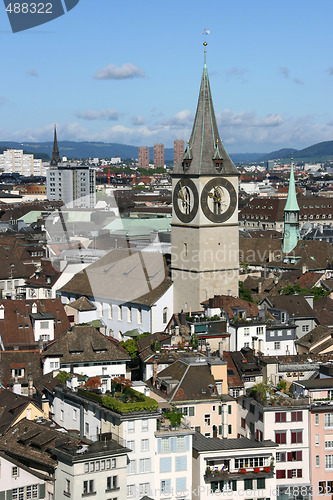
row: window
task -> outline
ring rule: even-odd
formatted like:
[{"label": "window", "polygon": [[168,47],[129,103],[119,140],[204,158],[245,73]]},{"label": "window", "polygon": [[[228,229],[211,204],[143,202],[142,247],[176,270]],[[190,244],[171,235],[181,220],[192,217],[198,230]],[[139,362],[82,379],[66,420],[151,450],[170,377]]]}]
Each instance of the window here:
[{"label": "window", "polygon": [[291,413],[291,421],[293,422],[298,421],[302,421],[302,411],[294,411],[292,412]]},{"label": "window", "polygon": [[131,306],[128,306],[127,309],[127,320],[130,324],[132,321],[132,310]]},{"label": "window", "polygon": [[171,472],[171,457],[162,457],[164,458],[160,458],[160,472]]},{"label": "window", "polygon": [[231,396],[235,398],[237,398],[239,395],[239,391],[240,393],[239,389],[232,389],[231,392]]},{"label": "window", "polygon": [[148,495],[150,492],[150,483],[140,483],[139,486],[139,494],[142,495]]},{"label": "window", "polygon": [[140,308],[138,308],[137,313],[137,320],[138,324],[142,324],[142,309]]},{"label": "window", "polygon": [[257,335],[260,335],[264,333],[264,327],[262,326],[258,326],[256,330],[257,330]]},{"label": "window", "polygon": [[249,409],[250,413],[255,414],[255,406],[252,404],[251,403]]},{"label": "window", "polygon": [[333,469],[333,455],[331,454],[329,455],[325,455],[325,469]]},{"label": "window", "polygon": [[181,452],[185,451],[185,436],[178,436],[177,439],[177,452]]},{"label": "window", "polygon": [[112,470],[114,468],[116,468],[116,458],[112,458],[111,461],[111,466]]},{"label": "window", "polygon": [[211,424],[211,419],[210,414],[205,414],[204,417],[204,425],[206,426],[210,426]]},{"label": "window", "polygon": [[286,476],[286,471],[284,470],[276,470],[276,479],[284,479]]},{"label": "window", "polygon": [[232,425],[229,424],[228,427],[228,434],[232,434]]},{"label": "window", "polygon": [[90,423],[86,422],[85,427],[86,435],[89,435],[89,424]]},{"label": "window", "polygon": [[230,414],[231,416],[232,412],[232,406],[230,405],[228,405],[228,414]]},{"label": "window", "polygon": [[315,459],[316,467],[320,467],[320,456],[318,455],[316,455]]},{"label": "window", "polygon": [[141,450],[142,452],[147,451],[149,451],[149,439],[142,439],[141,442]]},{"label": "window", "polygon": [[150,472],[151,468],[150,462],[150,458],[143,458],[145,459],[140,459],[140,473],[143,473]]},{"label": "window", "polygon": [[276,412],[275,415],[275,422],[286,422],[286,412]]},{"label": "window", "polygon": [[195,416],[195,407],[193,406],[191,407],[183,407],[181,410],[184,416]]},{"label": "window", "polygon": [[183,471],[187,470],[187,459],[186,455],[182,456],[176,456],[175,461],[175,470],[178,471]]},{"label": "window", "polygon": [[326,441],[326,437],[325,440],[325,448],[328,449],[333,448],[333,438],[331,441],[331,439]]},{"label": "window", "polygon": [[265,478],[260,478],[258,479],[257,480],[257,489],[265,489],[266,485],[265,487]]},{"label": "window", "polygon": [[261,412],[259,412],[259,419],[262,423],[263,421],[263,413]]},{"label": "window", "polygon": [[246,427],[246,422],[245,418],[241,418],[241,426],[244,430]]},{"label": "window", "polygon": [[280,432],[275,431],[275,440],[276,444],[286,444],[286,431],[278,431]]},{"label": "window", "polygon": [[142,419],[142,431],[148,431],[148,419]]},{"label": "window", "polygon": [[118,321],[122,321],[122,306],[120,305],[118,305]]},{"label": "window", "polygon": [[327,427],[333,427],[333,413],[325,413],[324,416],[324,426]]},{"label": "window", "polygon": [[244,490],[252,490],[253,488],[253,480],[251,479],[245,479],[244,482]]},{"label": "window", "polygon": [[127,467],[127,474],[136,474],[136,460],[130,460]]},{"label": "window", "polygon": [[171,480],[169,479],[164,479],[166,480],[161,480],[161,488],[160,486],[161,493],[170,493],[171,491]]},{"label": "window", "polygon": [[63,421],[64,419],[64,411],[62,410],[60,410],[60,420]]},{"label": "window", "polygon": [[134,433],[135,431],[135,421],[128,421],[128,432],[130,433]]},{"label": "window", "polygon": [[118,483],[117,476],[109,476],[111,477],[107,477],[107,484],[106,489],[108,490],[112,490],[118,488]]},{"label": "window", "polygon": [[77,419],[77,410],[75,409],[73,409],[73,420],[76,421]]},{"label": "window", "polygon": [[250,333],[250,328],[249,327],[245,327],[244,330],[244,336],[248,336]]},{"label": "window", "polygon": [[245,348],[249,348],[250,347],[250,343],[248,342],[244,342],[244,346]]},{"label": "window", "polygon": [[294,444],[302,443],[302,430],[299,430],[295,431],[291,431],[291,443]]},{"label": "window", "polygon": [[302,332],[308,332],[309,330],[309,325],[303,325],[302,328]]},{"label": "window", "polygon": [[133,451],[135,451],[135,444],[134,440],[128,440],[127,443],[127,447],[131,449]]},{"label": "window", "polygon": [[316,426],[319,425],[319,415],[317,412],[315,415],[315,424]]},{"label": "window", "polygon": [[274,349],[276,350],[280,350],[281,343],[277,341],[275,342],[274,343]]},{"label": "window", "polygon": [[166,306],[163,310],[163,323],[165,324],[167,323],[168,315],[168,309]]},{"label": "window", "polygon": [[127,485],[127,497],[129,497],[134,496],[135,492],[135,485]]},{"label": "window", "polygon": [[112,304],[107,304],[107,309],[108,319],[112,319]]},{"label": "window", "polygon": [[170,451],[170,445],[169,438],[162,438],[161,443],[161,451],[162,453],[166,453]]},{"label": "window", "polygon": [[276,462],[285,462],[286,460],[286,453],[284,452],[277,452],[276,455]]},{"label": "window", "polygon": [[17,466],[13,466],[12,469],[12,477],[18,477],[19,475],[19,468]]},{"label": "window", "polygon": [[319,434],[316,434],[315,437],[315,445],[318,446],[319,446]]},{"label": "window", "polygon": [[94,493],[94,480],[88,480],[83,482],[83,495],[87,495],[93,493]]},{"label": "window", "polygon": [[89,472],[89,463],[88,462],[84,464],[84,472],[87,473]]},{"label": "window", "polygon": [[287,454],[287,460],[290,461],[302,461],[302,452],[300,449],[299,451],[295,451],[289,452]]}]

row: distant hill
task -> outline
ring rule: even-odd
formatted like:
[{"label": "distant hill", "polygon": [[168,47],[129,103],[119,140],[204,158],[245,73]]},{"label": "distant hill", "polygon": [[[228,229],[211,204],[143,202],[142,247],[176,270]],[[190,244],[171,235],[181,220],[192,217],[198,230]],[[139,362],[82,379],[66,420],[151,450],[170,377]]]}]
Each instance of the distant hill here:
[{"label": "distant hill", "polygon": [[314,161],[318,161],[330,158],[333,158],[333,141],[327,141],[318,143],[308,147],[301,150],[298,150],[290,148],[282,149],[265,155],[259,158],[259,161],[264,161],[280,159],[290,160],[292,153],[295,160]]}]

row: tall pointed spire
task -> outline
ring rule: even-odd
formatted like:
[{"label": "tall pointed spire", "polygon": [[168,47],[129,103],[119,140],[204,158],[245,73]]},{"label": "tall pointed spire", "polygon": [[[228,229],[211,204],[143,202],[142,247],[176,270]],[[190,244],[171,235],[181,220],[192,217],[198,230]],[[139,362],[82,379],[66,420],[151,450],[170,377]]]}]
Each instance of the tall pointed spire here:
[{"label": "tall pointed spire", "polygon": [[56,125],[56,123],[54,123],[54,138],[52,156],[51,161],[51,165],[58,165],[59,161],[60,163],[60,158],[57,140]]},{"label": "tall pointed spire", "polygon": [[291,161],[291,167],[289,183],[288,195],[285,207],[284,208],[284,223],[283,246],[283,252],[288,253],[292,251],[296,246],[300,238],[299,223],[299,213],[300,209],[297,201],[296,192],[293,163],[293,158]]},{"label": "tall pointed spire", "polygon": [[191,136],[186,149],[179,162],[175,167],[174,174],[197,175],[240,175],[223,146],[219,133],[212,99],[205,53],[204,56],[204,65],[197,107],[196,113]]}]

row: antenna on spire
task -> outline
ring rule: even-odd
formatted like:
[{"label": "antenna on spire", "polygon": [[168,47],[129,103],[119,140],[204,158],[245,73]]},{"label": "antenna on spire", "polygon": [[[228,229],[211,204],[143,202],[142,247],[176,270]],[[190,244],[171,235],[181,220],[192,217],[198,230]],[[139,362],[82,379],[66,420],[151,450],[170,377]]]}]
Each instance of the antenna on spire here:
[{"label": "antenna on spire", "polygon": [[206,36],[209,35],[210,35],[210,30],[207,30],[205,27],[204,30],[203,34],[205,38],[205,42],[204,40],[203,45],[205,47],[204,52],[204,63],[206,66],[206,51],[207,53],[206,49],[207,45],[208,45],[206,41]]}]

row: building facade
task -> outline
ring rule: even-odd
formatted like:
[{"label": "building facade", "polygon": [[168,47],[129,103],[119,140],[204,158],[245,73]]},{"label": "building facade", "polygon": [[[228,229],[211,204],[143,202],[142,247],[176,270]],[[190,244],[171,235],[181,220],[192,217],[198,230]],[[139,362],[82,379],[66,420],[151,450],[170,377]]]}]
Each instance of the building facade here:
[{"label": "building facade", "polygon": [[160,143],[156,144],[154,144],[154,166],[155,168],[159,168],[164,167],[164,144]]},{"label": "building facade", "polygon": [[143,168],[148,169],[149,167],[149,147],[145,146],[140,146],[138,150],[138,164],[139,168]]},{"label": "building facade", "polygon": [[181,157],[184,152],[184,141],[178,139],[174,141],[174,165],[175,165],[179,162]]},{"label": "building facade", "polygon": [[21,150],[9,149],[0,154],[0,169],[5,173],[19,173],[19,174],[27,177],[34,176],[45,176],[45,170],[43,167],[41,159],[35,159],[33,154],[26,154]]}]

